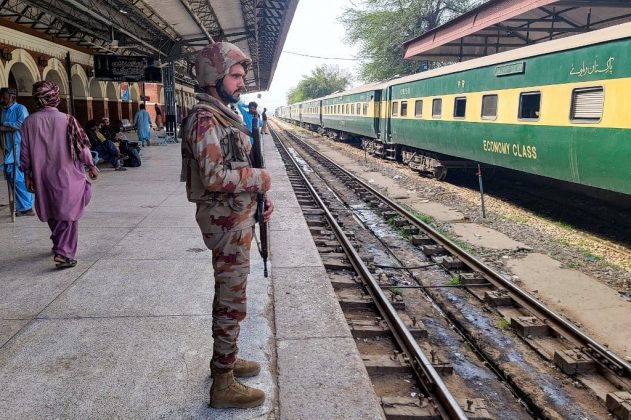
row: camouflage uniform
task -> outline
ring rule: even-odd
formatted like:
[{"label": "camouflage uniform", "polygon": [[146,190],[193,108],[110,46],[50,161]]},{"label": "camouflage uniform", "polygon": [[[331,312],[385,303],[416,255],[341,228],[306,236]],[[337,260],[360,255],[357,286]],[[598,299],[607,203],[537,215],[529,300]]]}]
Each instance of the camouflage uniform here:
[{"label": "camouflage uniform", "polygon": [[197,204],[196,220],[201,230],[206,246],[211,250],[215,281],[215,292],[213,304],[213,365],[220,368],[232,368],[236,360],[239,323],[246,315],[246,287],[249,268],[250,245],[255,222],[254,215],[257,207],[256,193],[268,191],[272,182],[266,169],[252,169],[249,159],[250,147],[248,136],[243,133],[244,128],[236,115],[219,101],[207,94],[201,94],[196,97],[200,102],[193,109],[187,118],[184,126],[182,147],[183,165],[182,181],[186,181],[187,198]]}]

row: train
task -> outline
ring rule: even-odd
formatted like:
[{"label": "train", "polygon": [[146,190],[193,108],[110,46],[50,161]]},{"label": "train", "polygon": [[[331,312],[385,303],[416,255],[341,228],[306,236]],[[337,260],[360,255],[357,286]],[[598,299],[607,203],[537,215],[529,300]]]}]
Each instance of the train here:
[{"label": "train", "polygon": [[323,97],[277,108],[275,117],[340,140],[359,140],[369,153],[383,158],[404,162],[414,169],[444,180],[450,168],[466,168],[477,162],[631,196],[631,22],[604,29],[524,47],[378,83],[373,83]]}]

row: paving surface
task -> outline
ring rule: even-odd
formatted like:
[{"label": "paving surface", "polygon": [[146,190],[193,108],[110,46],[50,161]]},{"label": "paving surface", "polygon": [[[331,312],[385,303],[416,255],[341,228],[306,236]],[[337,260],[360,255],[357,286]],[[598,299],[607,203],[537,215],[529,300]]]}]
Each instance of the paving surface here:
[{"label": "paving surface", "polygon": [[[143,165],[120,173],[102,165],[99,179],[95,181],[93,199],[80,223],[79,264],[73,269],[58,271],[53,268],[48,227],[36,218],[19,218],[11,225],[7,207],[0,207],[0,347],[0,419],[64,418],[251,418],[274,416],[277,392],[271,368],[273,356],[270,280],[263,277],[260,257],[255,251],[248,290],[248,316],[243,323],[240,344],[241,355],[263,363],[262,375],[244,381],[249,385],[260,387],[270,396],[263,407],[247,410],[215,410],[208,407],[208,391],[211,382],[208,364],[212,353],[211,310],[213,295],[211,257],[203,242],[194,218],[195,206],[186,200],[180,181],[180,145],[146,147],[142,152]],[[6,201],[6,193],[2,190],[0,201]]]},{"label": "paving surface", "polygon": [[[383,418],[383,414],[303,218],[278,154],[269,138],[264,142],[268,168],[272,171],[275,212],[271,225],[271,277],[264,279],[261,259],[253,246],[248,291],[248,315],[241,328],[240,354],[262,363],[262,374],[243,382],[264,389],[268,397],[263,407],[247,410],[214,410],[207,406],[211,380],[207,363],[212,353],[211,308],[213,297],[211,255],[204,245],[194,219],[195,206],[187,202],[180,179],[180,145],[154,146],[142,150],[143,166],[119,173],[103,166],[99,179],[94,183],[93,198],[80,225],[78,267],[61,271],[53,269],[48,227],[35,218],[20,218],[12,225],[7,207],[0,207],[0,405],[0,419],[65,418],[271,418],[294,419],[325,418]],[[6,193],[1,189],[0,203],[6,203]]]}]

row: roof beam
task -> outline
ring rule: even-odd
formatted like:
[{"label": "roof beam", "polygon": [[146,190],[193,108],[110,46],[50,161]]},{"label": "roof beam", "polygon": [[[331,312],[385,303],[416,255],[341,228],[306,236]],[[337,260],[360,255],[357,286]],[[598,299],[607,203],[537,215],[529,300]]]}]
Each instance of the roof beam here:
[{"label": "roof beam", "polygon": [[[66,2],[87,14],[91,16],[95,19],[109,26],[113,23],[107,19],[107,18],[96,13],[87,7],[75,0],[66,0]],[[139,37],[123,28],[117,26],[117,30],[129,37],[137,41],[146,47],[155,52],[161,55],[163,54],[159,49],[148,43]]]},{"label": "roof beam", "polygon": [[191,18],[195,21],[197,25],[205,36],[209,43],[213,44],[215,42],[213,38],[207,30],[196,13],[193,10],[187,0],[180,0],[180,2],[184,7]]}]

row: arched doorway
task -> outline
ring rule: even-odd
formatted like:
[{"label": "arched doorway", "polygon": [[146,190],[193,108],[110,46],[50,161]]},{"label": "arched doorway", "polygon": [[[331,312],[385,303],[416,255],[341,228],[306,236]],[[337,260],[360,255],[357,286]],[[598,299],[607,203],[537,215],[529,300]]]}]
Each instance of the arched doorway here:
[{"label": "arched doorway", "polygon": [[8,87],[16,89],[18,93],[17,97],[17,101],[27,107],[30,114],[37,110],[36,102],[32,96],[32,87],[36,80],[29,68],[23,62],[16,62],[9,68],[8,75]]},{"label": "arched doorway", "polygon": [[120,121],[122,112],[121,111],[121,104],[119,99],[120,95],[118,83],[111,82],[107,82],[106,89],[106,95],[108,102],[108,112],[111,124],[118,124]]},{"label": "arched doorway", "polygon": [[89,85],[89,92],[92,99],[92,119],[99,121],[104,117],[108,115],[107,102],[104,97],[104,88],[103,83],[96,80],[97,79],[91,78]]},{"label": "arched doorway", "polygon": [[[73,72],[71,80],[72,91],[74,98],[74,104],[75,116],[81,125],[83,125],[92,118],[92,101],[88,97],[89,95],[87,87],[87,78],[85,74],[81,74],[83,71],[80,66],[76,65],[73,68]],[[77,70],[76,67],[80,67]]]},{"label": "arched doorway", "polygon": [[141,103],[140,96],[140,88],[138,83],[133,83],[131,86],[131,98],[132,102],[131,104],[132,106],[131,117],[132,124],[133,122],[133,118],[138,111],[139,109],[139,104]]}]

